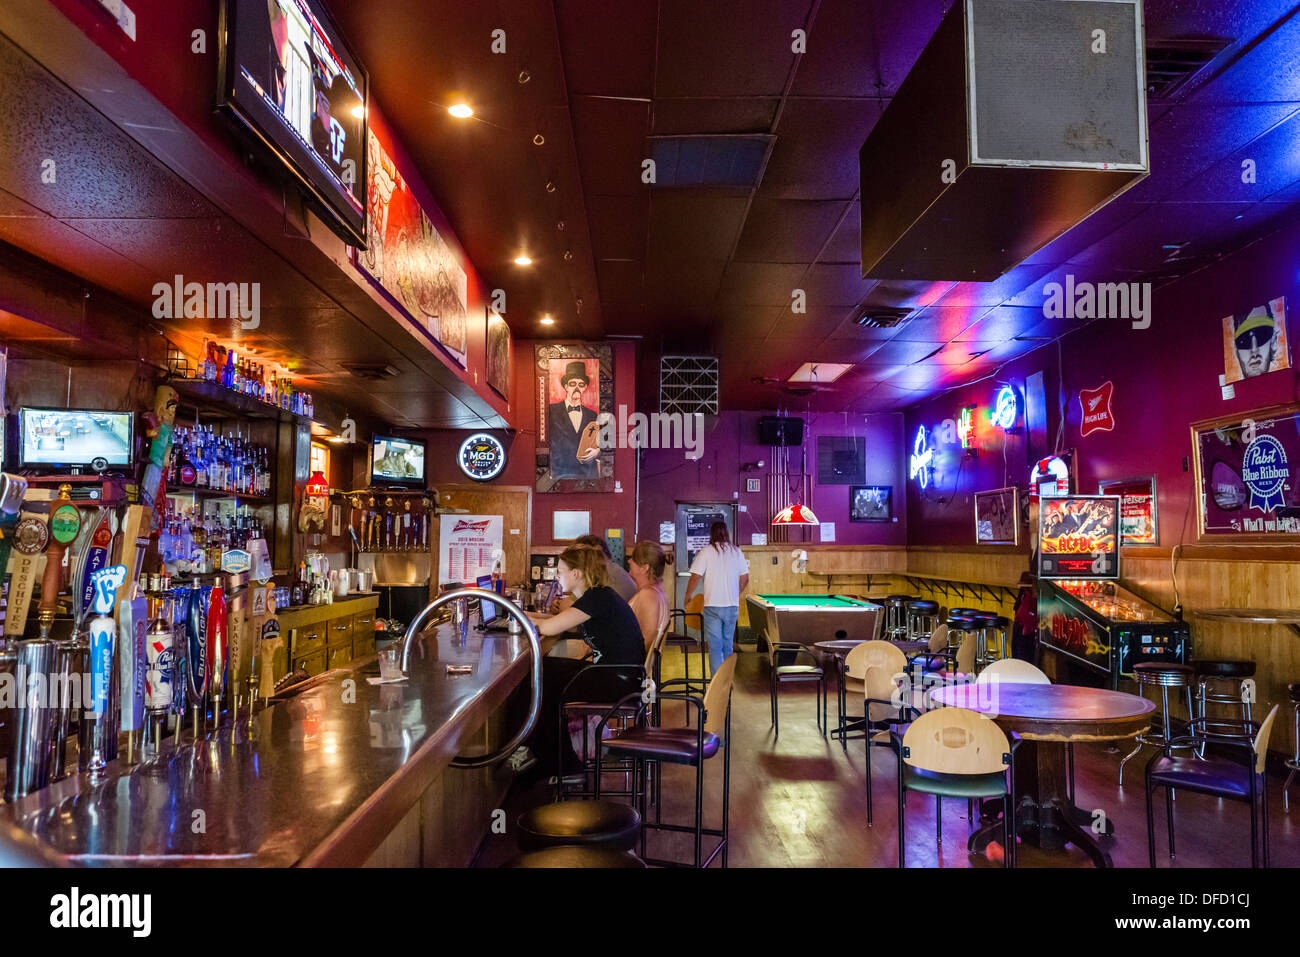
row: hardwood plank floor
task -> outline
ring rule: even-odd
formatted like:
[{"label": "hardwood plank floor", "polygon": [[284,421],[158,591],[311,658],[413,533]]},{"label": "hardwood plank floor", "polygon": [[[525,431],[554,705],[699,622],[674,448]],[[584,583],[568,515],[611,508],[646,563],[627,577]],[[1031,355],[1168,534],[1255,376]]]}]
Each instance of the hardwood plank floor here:
[{"label": "hardwood plank floor", "polygon": [[[837,741],[822,738],[813,717],[813,685],[789,684],[780,692],[781,734],[774,741],[770,721],[766,656],[747,651],[741,654],[733,696],[729,867],[897,867],[896,757],[887,749],[873,747],[874,827],[867,828],[863,740],[851,741],[846,755]],[[1127,765],[1125,788],[1117,787],[1119,761],[1130,748],[1110,752],[1105,745],[1076,746],[1077,804],[1084,809],[1103,811],[1117,831],[1107,845],[1117,868],[1148,866],[1142,769],[1150,748]],[[1159,868],[1248,867],[1250,831],[1247,806],[1182,791],[1175,798],[1178,858],[1170,861],[1166,847],[1163,794],[1156,794],[1157,864]],[[967,854],[968,810],[964,800],[943,801],[943,845],[935,842],[935,798],[917,793],[909,794],[906,819],[908,867],[960,868],[1001,867],[998,847],[993,859]],[[1272,867],[1300,867],[1300,781],[1292,788],[1293,810],[1283,812],[1280,778],[1269,778],[1270,853]],[[507,799],[507,833],[486,837],[476,865],[497,866],[515,855],[514,821],[521,812],[551,799],[543,781],[530,787],[515,786]],[[696,775],[691,767],[665,768],[662,812],[665,822],[692,824]],[[1078,849],[1041,850],[1020,842],[1018,864],[1022,867],[1091,867],[1091,861]],[[648,842],[648,856],[688,862],[692,855],[692,835],[651,831]],[[721,826],[722,755],[705,764],[705,826]],[[683,704],[673,701],[665,710],[665,724],[681,724]],[[680,675],[680,657],[675,652],[665,661],[664,678]],[[835,722],[834,694],[829,702],[830,722]],[[705,836],[705,856],[714,840]]]}]

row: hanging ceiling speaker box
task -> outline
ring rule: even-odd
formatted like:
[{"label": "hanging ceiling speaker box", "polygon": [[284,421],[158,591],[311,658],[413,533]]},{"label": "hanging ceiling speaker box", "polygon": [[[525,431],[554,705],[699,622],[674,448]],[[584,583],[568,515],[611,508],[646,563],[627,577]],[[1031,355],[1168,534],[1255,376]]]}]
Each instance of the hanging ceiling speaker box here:
[{"label": "hanging ceiling speaker box", "polygon": [[863,277],[926,280],[992,281],[1146,176],[1148,164],[1142,14],[1139,0],[960,0],[947,14],[860,150]]}]

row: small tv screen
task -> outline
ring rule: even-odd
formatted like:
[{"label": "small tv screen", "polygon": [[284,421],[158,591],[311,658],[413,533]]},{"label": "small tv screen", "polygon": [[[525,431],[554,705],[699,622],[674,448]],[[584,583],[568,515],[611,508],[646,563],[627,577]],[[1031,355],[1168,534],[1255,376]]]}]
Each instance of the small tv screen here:
[{"label": "small tv screen", "polygon": [[93,466],[101,468],[123,467],[131,464],[134,436],[134,414],[127,412],[33,408],[26,407],[19,409],[19,431],[20,465],[25,466]]},{"label": "small tv screen", "polygon": [[372,446],[372,462],[371,483],[375,485],[396,484],[422,486],[425,480],[426,445],[423,441],[375,435]]},{"label": "small tv screen", "polygon": [[225,0],[222,54],[222,106],[248,128],[299,179],[317,205],[323,207],[339,237],[354,245],[365,247],[367,200],[367,76],[324,12],[321,0]]}]

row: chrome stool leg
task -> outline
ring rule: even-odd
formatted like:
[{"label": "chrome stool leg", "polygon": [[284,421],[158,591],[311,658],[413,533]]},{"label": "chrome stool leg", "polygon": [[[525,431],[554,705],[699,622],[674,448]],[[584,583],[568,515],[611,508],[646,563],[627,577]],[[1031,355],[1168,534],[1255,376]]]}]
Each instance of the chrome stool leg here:
[{"label": "chrome stool leg", "polygon": [[1294,744],[1293,757],[1283,763],[1290,771],[1283,789],[1284,810],[1289,811],[1289,797],[1288,792],[1293,780],[1300,769],[1300,702],[1295,702],[1293,706],[1293,740]]}]

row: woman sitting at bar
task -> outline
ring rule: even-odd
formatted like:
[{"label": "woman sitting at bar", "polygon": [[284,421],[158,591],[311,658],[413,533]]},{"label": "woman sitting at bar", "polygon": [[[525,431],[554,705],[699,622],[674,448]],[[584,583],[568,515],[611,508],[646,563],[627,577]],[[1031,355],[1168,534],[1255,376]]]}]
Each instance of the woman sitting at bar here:
[{"label": "woman sitting at bar", "polygon": [[605,557],[599,549],[585,545],[572,545],[558,559],[557,580],[575,599],[572,606],[555,615],[529,614],[543,636],[558,636],[572,629],[581,629],[583,640],[594,654],[591,663],[582,658],[549,656],[543,658],[543,694],[542,709],[530,744],[543,773],[554,774],[558,734],[557,717],[560,695],[579,672],[591,664],[631,666],[626,669],[602,668],[573,686],[568,698],[611,703],[640,688],[639,670],[645,654],[640,625],[630,606],[609,586]]},{"label": "woman sitting at bar", "polygon": [[669,614],[669,603],[662,586],[662,578],[666,565],[666,557],[661,544],[651,541],[640,541],[634,547],[629,559],[630,573],[638,588],[629,603],[639,623],[645,651],[649,651],[661,628],[665,627]]}]

